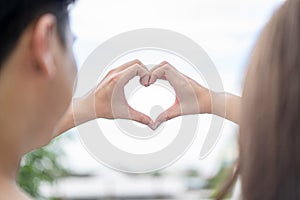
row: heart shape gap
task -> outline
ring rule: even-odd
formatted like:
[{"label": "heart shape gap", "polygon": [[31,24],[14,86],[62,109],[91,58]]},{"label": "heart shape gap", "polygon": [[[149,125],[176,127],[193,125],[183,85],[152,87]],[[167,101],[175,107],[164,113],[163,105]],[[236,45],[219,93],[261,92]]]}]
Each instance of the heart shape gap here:
[{"label": "heart shape gap", "polygon": [[161,113],[173,105],[175,101],[175,92],[171,85],[166,81],[162,80],[158,80],[153,84],[146,87],[140,84],[139,79],[136,77],[126,84],[124,88],[125,96],[127,101],[130,106],[138,111],[143,113],[151,117],[154,122],[156,117]]}]

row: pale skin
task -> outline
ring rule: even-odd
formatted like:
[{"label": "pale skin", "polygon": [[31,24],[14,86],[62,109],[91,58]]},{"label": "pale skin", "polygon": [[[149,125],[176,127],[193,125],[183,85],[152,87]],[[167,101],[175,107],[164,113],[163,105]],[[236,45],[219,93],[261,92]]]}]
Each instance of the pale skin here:
[{"label": "pale skin", "polygon": [[[205,88],[195,81],[176,70],[172,65],[165,61],[155,67],[149,72],[140,61],[134,60],[119,67],[109,72],[96,89],[89,92],[85,97],[78,99],[74,99],[61,121],[58,123],[55,136],[60,134],[67,130],[76,126],[73,119],[74,114],[80,117],[80,120],[76,121],[76,125],[98,118],[115,119],[120,118],[133,120],[147,125],[152,129],[156,129],[161,123],[179,116],[193,114],[214,114],[227,119],[238,124],[239,123],[240,101],[240,97],[227,93],[216,93]],[[123,107],[112,110],[110,107],[112,99],[112,93],[119,87],[121,87],[122,91],[127,82],[134,77],[137,72],[141,77],[140,81],[142,85],[147,86],[154,84],[157,79],[162,79],[168,81],[172,86],[176,93],[176,99],[173,105],[158,116],[154,122],[149,116],[148,116],[131,108],[125,98],[124,93],[122,93],[118,103]],[[125,84],[117,85],[120,79],[128,76],[128,69],[134,69],[129,74],[129,78],[125,80]],[[190,104],[189,93],[196,94],[196,98],[197,102],[194,104]],[[182,87],[189,90],[184,90],[183,97],[179,98]],[[130,109],[130,115],[127,115],[127,112],[123,113],[122,111]],[[187,107],[187,109],[182,109],[183,105]],[[116,114],[115,110],[121,111]],[[138,69],[143,72],[138,73]],[[93,103],[95,103],[96,107],[93,107]],[[190,87],[185,87],[184,85],[188,85]],[[111,80],[115,78],[118,80]]]},{"label": "pale skin", "polygon": [[[83,97],[72,101],[72,93],[77,71],[72,51],[72,35],[68,26],[66,32],[66,40],[63,46],[57,34],[57,26],[55,17],[50,14],[46,14],[39,18],[36,24],[28,26],[19,39],[17,46],[1,66],[0,79],[0,124],[0,183],[1,193],[0,200],[14,199],[18,200],[29,199],[17,186],[15,182],[20,160],[23,155],[34,149],[45,145],[54,137],[79,124],[98,118],[114,119],[119,118],[134,120],[147,125],[154,130],[163,122],[181,115],[209,113],[218,115],[238,123],[239,117],[240,98],[230,94],[221,94],[210,91],[178,71],[168,63],[164,62],[149,71],[140,61],[135,60],[125,64],[109,72],[103,80]],[[176,92],[176,100],[173,106],[162,114],[154,121],[146,115],[130,107],[124,95],[123,87],[135,76],[139,76],[142,85],[147,86],[152,84],[158,79],[168,80]],[[112,101],[116,102],[117,107],[110,106]],[[74,115],[78,116],[74,124]],[[188,97],[192,97],[194,105]],[[224,105],[223,96],[227,100]]]}]

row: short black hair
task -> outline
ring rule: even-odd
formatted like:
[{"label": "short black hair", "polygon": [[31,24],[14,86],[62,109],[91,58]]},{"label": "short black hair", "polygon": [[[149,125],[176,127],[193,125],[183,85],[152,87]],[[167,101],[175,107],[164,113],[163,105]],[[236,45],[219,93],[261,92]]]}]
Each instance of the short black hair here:
[{"label": "short black hair", "polygon": [[17,43],[19,38],[23,32],[28,26],[44,14],[49,13],[53,14],[57,18],[58,34],[63,44],[65,41],[64,34],[65,36],[65,27],[69,20],[68,6],[76,0],[0,0],[0,70],[3,63],[13,50]]}]

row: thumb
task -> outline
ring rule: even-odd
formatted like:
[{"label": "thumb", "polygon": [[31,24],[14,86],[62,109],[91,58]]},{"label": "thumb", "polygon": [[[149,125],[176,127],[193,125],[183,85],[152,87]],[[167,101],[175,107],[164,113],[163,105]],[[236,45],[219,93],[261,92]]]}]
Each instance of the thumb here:
[{"label": "thumb", "polygon": [[154,130],[158,128],[161,124],[162,123],[169,120],[174,118],[180,115],[181,114],[180,109],[180,108],[179,104],[175,103],[174,105],[169,108],[165,111],[160,114],[156,119],[154,123],[149,125],[150,128]]},{"label": "thumb", "polygon": [[135,121],[146,125],[150,125],[154,123],[152,119],[148,116],[143,113],[140,112],[136,110],[129,106],[129,109],[130,119]]}]

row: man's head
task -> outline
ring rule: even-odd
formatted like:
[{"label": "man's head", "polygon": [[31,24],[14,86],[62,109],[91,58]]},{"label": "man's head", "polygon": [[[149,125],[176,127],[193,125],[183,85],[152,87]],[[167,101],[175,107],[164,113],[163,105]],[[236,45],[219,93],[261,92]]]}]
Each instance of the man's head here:
[{"label": "man's head", "polygon": [[65,34],[66,26],[68,23],[68,5],[75,1],[73,0],[1,0],[0,3],[0,45],[0,64],[1,66],[7,57],[13,50],[16,45],[18,40],[29,24],[36,23],[39,18],[46,13],[50,13],[54,15],[57,21],[57,31],[62,43],[65,43]]},{"label": "man's head", "polygon": [[0,105],[1,112],[0,117],[1,123],[7,126],[5,131],[11,133],[10,137],[17,136],[13,134],[20,134],[21,128],[24,135],[18,135],[21,140],[28,140],[26,148],[33,148],[48,142],[54,127],[69,105],[71,100],[73,86],[77,70],[72,51],[73,36],[70,31],[68,15],[68,5],[75,0],[1,0],[0,5],[0,95]]}]

